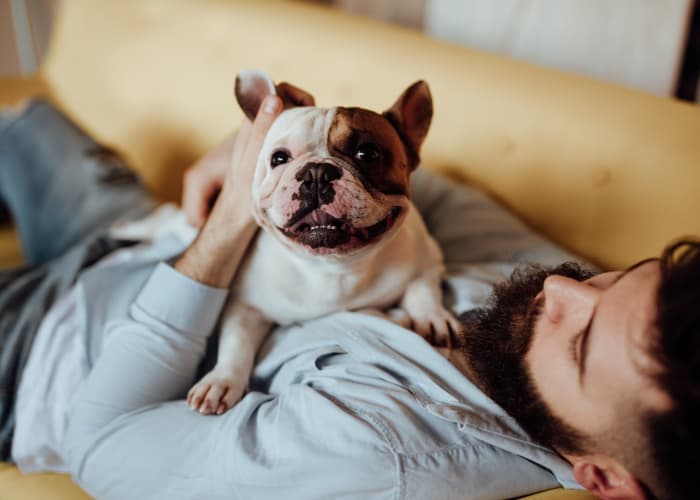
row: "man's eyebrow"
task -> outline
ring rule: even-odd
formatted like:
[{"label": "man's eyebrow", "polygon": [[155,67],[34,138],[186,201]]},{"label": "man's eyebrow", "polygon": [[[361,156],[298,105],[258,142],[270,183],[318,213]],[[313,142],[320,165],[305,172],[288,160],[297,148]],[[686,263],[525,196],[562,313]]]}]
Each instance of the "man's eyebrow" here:
[{"label": "man's eyebrow", "polygon": [[[581,344],[581,352],[579,358],[579,383],[581,387],[583,384],[583,378],[585,374],[588,350],[593,322],[595,318],[597,310],[597,303],[596,306],[592,312],[590,319],[582,335]],[[624,277],[632,271],[645,264],[654,261],[658,261],[659,259],[655,257],[644,259],[632,265],[615,278],[615,280],[608,286],[611,286],[618,282]]]}]

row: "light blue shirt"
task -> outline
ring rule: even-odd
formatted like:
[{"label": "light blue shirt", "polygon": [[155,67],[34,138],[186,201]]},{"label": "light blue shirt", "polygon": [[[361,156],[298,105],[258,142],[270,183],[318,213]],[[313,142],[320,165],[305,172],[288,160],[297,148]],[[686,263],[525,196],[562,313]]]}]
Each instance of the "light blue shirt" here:
[{"label": "light blue shirt", "polygon": [[[200,285],[161,262],[147,278],[142,271],[120,285],[120,298],[98,316],[106,321],[107,338],[70,414],[65,450],[74,479],[91,494],[100,499],[285,499],[378,498],[503,499],[561,486],[579,488],[568,464],[553,452],[533,442],[519,425],[419,336],[379,318],[355,313],[339,313],[274,331],[262,347],[247,396],[223,416],[203,416],[188,408],[183,399],[193,381],[228,291]],[[444,251],[451,278],[448,301],[458,312],[483,304],[494,283],[508,274],[518,262],[558,263],[572,256],[542,240],[476,190],[454,186],[428,173],[417,173],[413,193],[415,202]],[[103,277],[97,269],[84,275],[86,289],[106,296]],[[161,259],[170,257],[182,248],[163,248]]]}]

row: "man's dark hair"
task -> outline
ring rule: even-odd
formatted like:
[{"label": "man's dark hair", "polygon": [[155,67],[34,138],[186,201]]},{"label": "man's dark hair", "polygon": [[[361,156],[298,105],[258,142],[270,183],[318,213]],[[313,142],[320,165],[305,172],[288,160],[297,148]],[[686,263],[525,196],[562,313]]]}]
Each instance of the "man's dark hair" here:
[{"label": "man's dark hair", "polygon": [[667,247],[660,258],[661,276],[657,296],[656,334],[649,350],[661,369],[654,377],[659,387],[670,397],[672,402],[670,410],[648,414],[645,422],[649,435],[652,459],[656,475],[648,485],[657,497],[673,499],[695,499],[700,497],[697,476],[700,465],[700,443],[698,437],[700,430],[700,240],[682,240]]}]

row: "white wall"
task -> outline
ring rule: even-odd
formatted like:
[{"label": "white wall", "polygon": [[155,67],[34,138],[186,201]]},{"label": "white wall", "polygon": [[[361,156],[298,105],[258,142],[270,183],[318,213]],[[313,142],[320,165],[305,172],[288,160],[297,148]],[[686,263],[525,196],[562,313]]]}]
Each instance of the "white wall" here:
[{"label": "white wall", "polygon": [[[692,0],[314,0],[321,3],[331,3],[350,11],[426,30],[429,34],[457,43],[503,54],[528,61],[620,83],[662,95],[673,95],[682,58]],[[51,23],[61,0],[0,0],[0,77],[32,73],[40,62],[48,44]]]},{"label": "white wall", "polygon": [[673,95],[682,59],[692,0],[427,0],[425,14],[425,27],[427,32],[437,37],[462,44],[508,55],[520,59],[624,84],[661,95]]},{"label": "white wall", "polygon": [[0,77],[29,75],[35,72],[47,48],[51,30],[51,26],[60,0],[0,0]]}]

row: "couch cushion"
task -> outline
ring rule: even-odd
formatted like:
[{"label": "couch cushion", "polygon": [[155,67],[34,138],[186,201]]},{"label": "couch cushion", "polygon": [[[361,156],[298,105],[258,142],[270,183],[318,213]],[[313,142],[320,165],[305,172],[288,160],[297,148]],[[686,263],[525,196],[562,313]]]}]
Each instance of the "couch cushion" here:
[{"label": "couch cushion", "polygon": [[0,270],[3,269],[21,265],[23,260],[20,244],[15,231],[13,227],[9,225],[0,226]]},{"label": "couch cushion", "polygon": [[[6,463],[0,463],[0,500],[87,500],[91,498],[76,486],[68,476],[56,474],[37,474],[29,476],[24,476],[14,467]],[[525,497],[522,500],[592,500],[591,496],[585,492],[575,491],[566,491],[557,489]]]},{"label": "couch cushion", "polygon": [[700,108],[621,87],[530,65],[432,40],[423,34],[340,13],[327,8],[292,2],[171,1],[167,0],[104,2],[65,0],[44,72],[57,98],[91,131],[127,152],[152,187],[167,198],[177,198],[182,168],[236,126],[241,115],[231,93],[235,73],[244,68],[266,69],[275,79],[292,81],[316,94],[319,105],[360,105],[380,110],[386,108],[407,85],[422,77],[429,82],[435,101],[435,119],[425,146],[425,163],[483,186],[517,210],[530,223],[564,245],[608,267],[621,267],[656,253],[671,239],[685,233],[700,233],[700,147]]},{"label": "couch cushion", "polygon": [[76,484],[72,482],[69,476],[58,474],[36,474],[28,476],[22,475],[17,468],[7,463],[0,463],[0,500],[89,500],[91,497],[84,493]]}]

